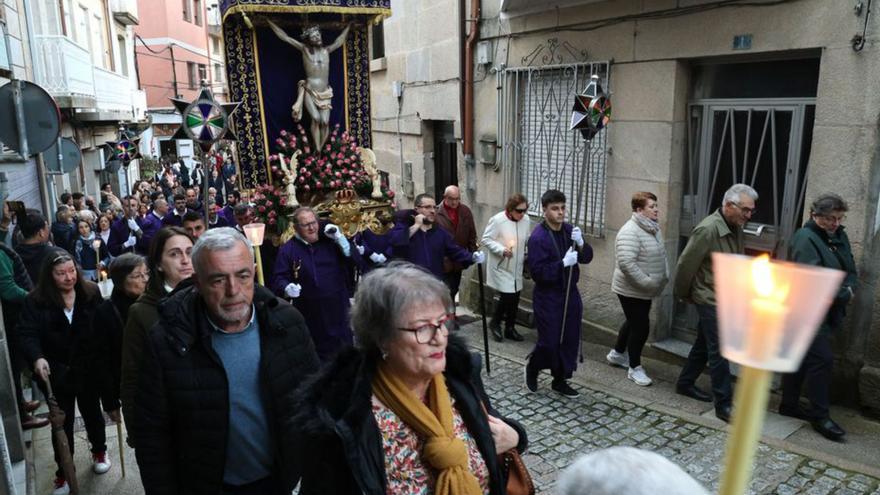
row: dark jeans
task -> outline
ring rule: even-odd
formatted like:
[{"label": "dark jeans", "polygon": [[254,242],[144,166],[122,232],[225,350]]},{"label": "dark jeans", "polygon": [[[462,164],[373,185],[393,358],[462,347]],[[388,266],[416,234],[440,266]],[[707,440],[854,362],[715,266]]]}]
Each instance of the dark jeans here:
[{"label": "dark jeans", "polygon": [[499,301],[496,307],[492,320],[493,324],[497,323],[500,325],[503,321],[505,329],[513,329],[515,325],[520,295],[520,292],[510,293],[499,292]]},{"label": "dark jeans", "polygon": [[[100,401],[97,393],[88,391],[77,394],[53,383],[53,391],[59,406],[65,414],[64,431],[66,435],[71,456],[74,454],[74,442],[73,433],[76,409],[74,405],[77,405],[82,416],[88,439],[91,444],[91,452],[95,454],[106,452],[106,437],[104,417],[100,407]],[[56,447],[53,441],[53,448],[55,452],[55,460],[58,467],[55,476],[62,476],[61,460]],[[41,380],[38,381],[39,386],[44,395],[48,396],[47,390]]]},{"label": "dark jeans", "polygon": [[449,289],[450,293],[453,303],[455,302],[455,297],[459,291],[462,275],[462,271],[458,271],[454,270],[449,272],[444,273],[444,282]]},{"label": "dark jeans", "polygon": [[716,307],[712,305],[696,305],[699,316],[699,328],[697,338],[692,347],[688,356],[687,361],[680,374],[677,383],[677,387],[688,387],[693,386],[696,380],[705,369],[708,362],[715,407],[716,409],[731,406],[733,393],[732,386],[732,379],[728,362],[720,353]]},{"label": "dark jeans", "polygon": [[220,495],[289,495],[290,491],[285,489],[276,481],[274,477],[270,476],[244,485],[231,485],[224,483]]},{"label": "dark jeans", "polygon": [[829,417],[830,391],[834,356],[829,335],[820,332],[815,337],[804,358],[797,372],[783,375],[782,386],[783,384],[781,407],[790,410],[796,410],[799,406],[799,400],[803,384],[806,380],[806,395],[811,404],[811,408],[805,412],[812,420],[821,420]]},{"label": "dark jeans", "polygon": [[643,299],[627,297],[617,294],[626,318],[619,332],[615,350],[620,353],[628,350],[629,358],[629,368],[640,366],[640,357],[645,343],[649,335],[650,323],[649,317],[652,301]]}]

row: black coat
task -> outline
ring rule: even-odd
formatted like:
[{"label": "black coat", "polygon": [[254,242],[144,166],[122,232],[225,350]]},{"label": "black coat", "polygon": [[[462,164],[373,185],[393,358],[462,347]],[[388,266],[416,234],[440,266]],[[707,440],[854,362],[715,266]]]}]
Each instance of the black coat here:
[{"label": "black coat", "polygon": [[62,309],[37,299],[34,293],[29,294],[25,299],[16,331],[21,352],[30,368],[38,358],[44,358],[48,361],[51,373],[50,378],[54,390],[65,390],[75,395],[88,390],[99,392],[105,411],[117,410],[118,404],[104,394],[103,377],[108,361],[102,354],[103,345],[98,333],[94,331],[93,319],[101,298],[97,287],[92,282],[85,282],[93,287],[94,295],[90,298],[77,293],[72,323],[68,321]]},{"label": "black coat", "polygon": [[[380,357],[349,348],[341,352],[315,377],[298,392],[291,410],[297,411],[289,427],[300,435],[300,453],[303,476],[300,495],[349,494],[383,495],[387,493],[382,437],[372,412],[372,383]],[[487,419],[480,403],[484,403],[492,416],[501,417],[491,406],[479,376],[479,367],[461,339],[450,336],[447,352],[446,384],[468,429],[472,434],[489,470],[490,478],[490,494],[505,495],[506,478],[501,472]],[[502,418],[518,432],[520,441],[517,447],[521,453],[527,446],[527,438],[523,427],[515,421]]]},{"label": "black coat", "polygon": [[[217,494],[221,489],[225,468],[229,415],[228,383],[224,368],[211,343],[212,330],[201,298],[195,288],[188,288],[174,293],[159,306],[159,320],[150,331],[139,376],[135,415],[136,456],[146,494],[176,495]],[[299,479],[300,471],[296,463],[292,462],[293,440],[282,428],[283,420],[291,412],[284,408],[296,387],[318,368],[318,360],[303,319],[297,310],[261,287],[255,287],[254,301],[259,325],[261,353],[260,375],[273,445],[275,463],[273,474],[291,489]]]},{"label": "black coat", "polygon": [[102,346],[102,356],[107,362],[106,374],[104,373],[102,384],[105,388],[104,397],[116,404],[117,409],[120,403],[121,362],[123,332],[129,308],[136,300],[127,296],[122,288],[118,287],[113,292],[110,299],[104,301],[96,308],[94,329]]}]

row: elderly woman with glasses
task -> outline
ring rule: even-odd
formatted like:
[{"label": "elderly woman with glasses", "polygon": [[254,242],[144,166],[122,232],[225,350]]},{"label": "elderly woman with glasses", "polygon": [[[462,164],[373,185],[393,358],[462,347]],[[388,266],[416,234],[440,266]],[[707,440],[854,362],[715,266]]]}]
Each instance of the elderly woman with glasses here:
[{"label": "elderly woman with glasses", "polygon": [[[846,432],[830,418],[830,391],[834,356],[830,336],[842,323],[846,313],[846,307],[852,300],[857,283],[857,272],[851,246],[843,224],[849,207],[839,195],[829,193],[819,196],[811,205],[810,220],[792,236],[790,248],[790,261],[845,271],[846,275],[827,314],[797,372],[784,375],[782,400],[779,410],[780,414],[795,417],[809,421],[814,429],[826,438],[835,441],[842,441]],[[810,410],[803,410],[799,404],[801,390],[805,382],[810,406]]]},{"label": "elderly woman with glasses", "polygon": [[525,450],[527,442],[524,430],[514,420],[502,419],[490,404],[479,377],[479,357],[472,356],[462,340],[450,334],[445,325],[453,306],[446,285],[428,272],[407,262],[393,262],[386,268],[375,269],[361,280],[350,315],[358,347],[342,352],[301,389],[290,409],[297,412],[290,424],[302,438],[302,494],[339,494],[434,493],[438,495],[504,495],[506,476],[496,456],[511,449]]},{"label": "elderly woman with glasses", "polygon": [[[84,279],[82,272],[69,253],[55,247],[47,255],[39,273],[35,289],[26,297],[17,330],[22,351],[28,362],[33,364],[34,373],[44,394],[49,395],[46,384],[50,383],[58,404],[65,416],[64,428],[72,457],[74,446],[73,432],[76,405],[82,416],[91,448],[94,472],[98,474],[106,473],[111,467],[107,454],[105,428],[100,401],[113,420],[119,421],[118,402],[114,402],[111,397],[100,397],[105,390],[102,385],[108,362],[101,354],[100,337],[94,334],[92,321],[101,298],[97,285]],[[57,471],[53,493],[67,493],[67,481],[64,477],[59,456],[56,451]]]},{"label": "elderly woman with glasses", "polygon": [[[487,271],[487,284],[499,293],[499,301],[489,325],[495,339],[500,342],[505,338],[516,341],[522,341],[523,337],[515,330],[515,324],[520,294],[523,287],[523,274],[526,246],[531,229],[528,214],[528,200],[520,193],[515,193],[508,198],[504,211],[498,213],[490,219],[482,236],[481,242],[488,252]],[[501,323],[504,323],[504,335],[501,331]]]}]

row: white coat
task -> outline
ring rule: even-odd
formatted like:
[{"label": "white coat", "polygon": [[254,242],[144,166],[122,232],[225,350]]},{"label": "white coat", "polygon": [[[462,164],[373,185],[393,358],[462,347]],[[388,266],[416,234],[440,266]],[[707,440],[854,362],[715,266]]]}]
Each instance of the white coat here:
[{"label": "white coat", "polygon": [[[501,211],[490,219],[484,231],[481,242],[487,252],[486,268],[487,278],[487,284],[494,289],[503,293],[513,293],[521,291],[523,286],[523,273],[526,245],[531,229],[529,217],[525,215],[518,223],[509,219],[505,211]],[[513,257],[504,259],[503,254],[506,247],[513,247]]]},{"label": "white coat", "polygon": [[648,223],[643,219],[637,217],[638,213],[634,213],[632,218],[624,224],[617,235],[615,245],[615,253],[616,261],[612,281],[612,291],[617,294],[632,298],[645,299],[651,299],[660,294],[668,281],[668,272],[666,252],[659,228],[652,232],[647,227]]}]

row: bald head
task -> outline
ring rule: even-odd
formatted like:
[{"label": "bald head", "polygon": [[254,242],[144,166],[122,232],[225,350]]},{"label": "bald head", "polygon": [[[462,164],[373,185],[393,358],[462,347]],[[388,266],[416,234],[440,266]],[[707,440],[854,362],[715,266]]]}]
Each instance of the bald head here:
[{"label": "bald head", "polygon": [[450,208],[458,208],[461,199],[460,192],[459,188],[454,185],[448,185],[444,191],[443,203]]}]

